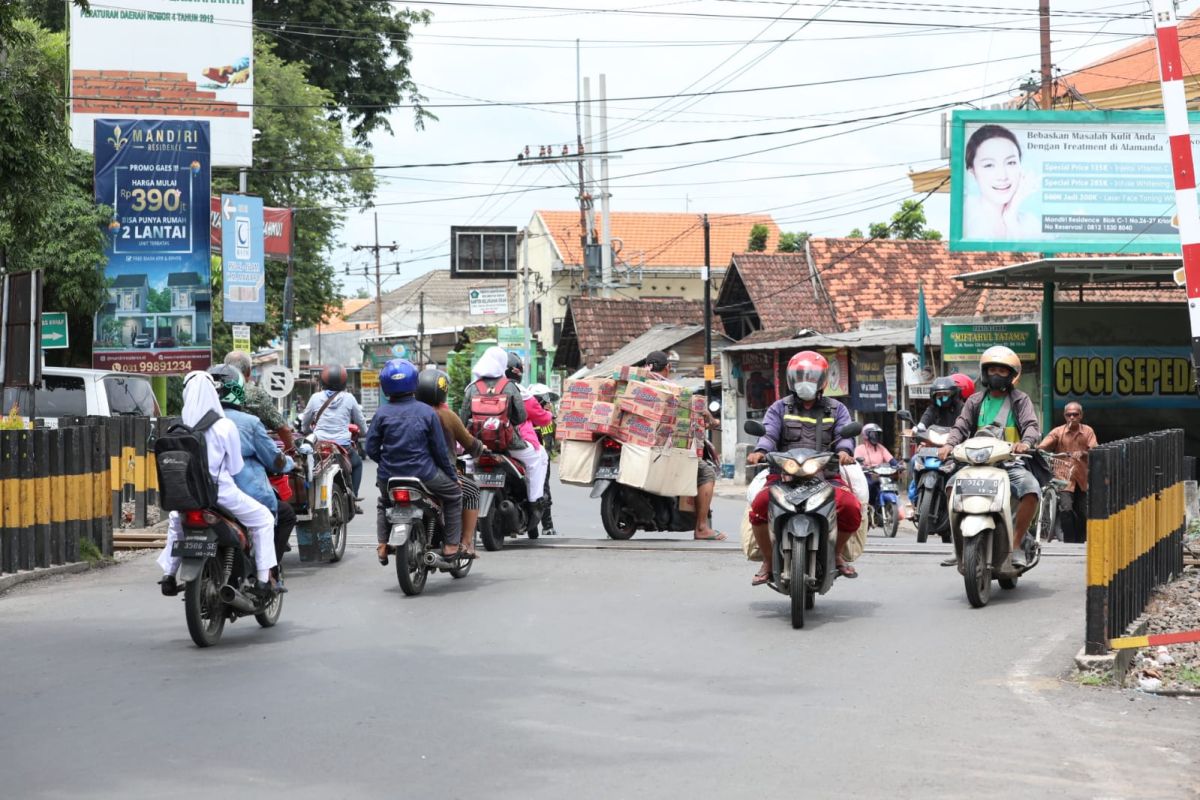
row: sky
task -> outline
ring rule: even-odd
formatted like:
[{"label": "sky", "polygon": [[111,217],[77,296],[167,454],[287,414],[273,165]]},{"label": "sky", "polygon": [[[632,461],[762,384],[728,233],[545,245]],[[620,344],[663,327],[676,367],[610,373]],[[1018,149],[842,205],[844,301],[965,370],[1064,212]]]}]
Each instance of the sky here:
[{"label": "sky", "polygon": [[[591,0],[405,3],[433,13],[431,24],[414,29],[411,72],[438,119],[416,131],[411,110],[399,108],[388,117],[394,132],[374,134],[371,141],[379,182],[375,208],[350,212],[333,259],[346,294],[374,286],[372,256],[351,246],[373,242],[376,212],[381,242],[398,244],[396,253],[384,253],[384,292],[432,269],[448,267],[450,225],[526,225],[538,209],[577,209],[574,171],[546,165],[411,166],[515,157],[526,146],[574,146],[579,75],[590,78],[593,99],[602,73],[607,81],[609,150],[664,146],[620,154],[609,161],[612,210],[771,214],[782,229],[835,237],[889,218],[903,200],[924,198],[912,191],[907,172],[946,165],[941,158],[940,118],[952,109],[985,108],[1009,99],[1040,69],[1037,2],[917,0],[706,0],[691,2],[621,0],[609,7]],[[1148,2],[1052,0],[1052,64],[1063,73],[1082,68],[1153,32]],[[924,202],[930,226],[948,234],[949,195],[939,194]],[[1188,0],[1178,6],[1181,17],[1197,9],[1200,0]],[[600,151],[597,121],[590,150]]]}]

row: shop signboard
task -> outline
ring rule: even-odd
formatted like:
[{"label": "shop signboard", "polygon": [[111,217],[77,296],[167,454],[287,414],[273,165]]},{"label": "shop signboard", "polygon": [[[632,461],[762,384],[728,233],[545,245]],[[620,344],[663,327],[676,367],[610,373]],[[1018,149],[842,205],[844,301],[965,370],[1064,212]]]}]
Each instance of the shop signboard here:
[{"label": "shop signboard", "polygon": [[210,186],[209,129],[205,121],[103,119],[95,120],[95,200],[113,209],[105,238],[107,301],[96,316],[93,356],[93,367],[156,375],[180,375],[208,368],[211,358],[211,302],[210,257],[207,239]]},{"label": "shop signboard", "polygon": [[866,412],[881,412],[887,410],[888,396],[885,362],[886,356],[883,351],[873,351],[856,350],[851,353],[853,370],[851,382],[850,403],[855,410]]},{"label": "shop signboard", "polygon": [[[950,249],[1038,253],[1085,252],[1122,253],[1164,253],[1181,251],[1172,169],[1172,150],[1162,112],[1131,111],[1001,111],[955,111],[952,120]],[[1200,114],[1192,114],[1193,127],[1200,119]]]},{"label": "shop signboard", "polygon": [[363,368],[360,374],[361,407],[365,418],[370,419],[379,407],[381,396],[378,370]]},{"label": "shop signboard", "polygon": [[[266,258],[286,261],[289,257],[291,249],[291,236],[292,210],[287,208],[264,207],[262,211],[263,215],[263,250]],[[214,196],[210,202],[210,247],[213,253],[222,253],[222,233],[223,227],[221,198]]]},{"label": "shop signboard", "polygon": [[1078,346],[1056,347],[1054,353],[1053,384],[1056,405],[1062,406],[1071,401],[1079,401],[1087,408],[1177,408],[1200,409],[1200,401],[1194,392],[1193,375],[1187,345],[1178,347],[1162,346]]},{"label": "shop signboard", "polygon": [[1022,361],[1035,361],[1038,357],[1038,326],[1033,324],[1006,324],[950,325],[942,325],[942,357],[945,362],[977,362],[983,352],[993,346],[1006,346],[1013,350]]},{"label": "shop signboard", "polygon": [[223,300],[222,312],[224,321],[230,323],[265,323],[265,265],[263,249],[263,204],[261,198],[234,194],[222,194],[220,200],[223,223],[221,272]]},{"label": "shop signboard", "polygon": [[473,316],[483,315],[488,316],[504,316],[509,313],[508,302],[508,288],[503,286],[472,288],[468,290],[469,314]]}]

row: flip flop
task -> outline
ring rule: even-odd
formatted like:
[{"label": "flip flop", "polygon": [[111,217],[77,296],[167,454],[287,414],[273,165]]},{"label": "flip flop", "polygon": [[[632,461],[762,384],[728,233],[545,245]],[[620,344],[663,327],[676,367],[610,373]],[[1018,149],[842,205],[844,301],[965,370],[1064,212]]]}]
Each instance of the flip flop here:
[{"label": "flip flop", "polygon": [[711,536],[701,537],[694,537],[694,541],[724,541],[728,539],[725,534],[721,532],[715,532],[715,534]]},{"label": "flip flop", "polygon": [[770,575],[763,573],[757,573],[752,580],[752,586],[759,586],[767,583],[770,579]]},{"label": "flip flop", "polygon": [[476,553],[471,552],[464,550],[459,550],[456,557],[459,559],[468,560],[474,560],[478,557]]},{"label": "flip flop", "polygon": [[840,564],[836,567],[840,576],[850,579],[858,578],[858,574],[852,566],[848,564]]}]

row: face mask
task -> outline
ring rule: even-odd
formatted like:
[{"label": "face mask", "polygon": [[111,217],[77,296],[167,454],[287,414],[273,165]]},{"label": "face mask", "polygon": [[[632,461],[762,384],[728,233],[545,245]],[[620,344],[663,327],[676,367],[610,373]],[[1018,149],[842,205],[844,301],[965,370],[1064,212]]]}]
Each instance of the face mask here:
[{"label": "face mask", "polygon": [[989,388],[993,390],[1002,391],[1010,389],[1012,385],[1012,377],[998,374],[991,374],[987,376],[987,384]]},{"label": "face mask", "polygon": [[803,401],[809,401],[815,399],[817,392],[817,383],[813,381],[801,382],[795,384],[794,391],[797,397]]},{"label": "face mask", "polygon": [[935,403],[938,407],[942,407],[946,405],[948,401],[948,398],[943,397],[935,398]]}]

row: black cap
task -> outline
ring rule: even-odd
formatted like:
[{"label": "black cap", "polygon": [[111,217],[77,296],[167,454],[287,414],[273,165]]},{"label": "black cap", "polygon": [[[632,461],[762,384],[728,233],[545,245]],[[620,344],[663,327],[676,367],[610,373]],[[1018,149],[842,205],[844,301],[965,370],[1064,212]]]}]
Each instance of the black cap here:
[{"label": "black cap", "polygon": [[666,367],[669,362],[669,356],[664,351],[656,350],[648,354],[645,359],[645,365],[655,370],[660,370]]}]

